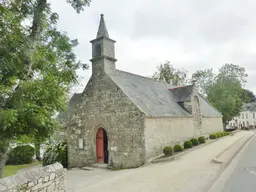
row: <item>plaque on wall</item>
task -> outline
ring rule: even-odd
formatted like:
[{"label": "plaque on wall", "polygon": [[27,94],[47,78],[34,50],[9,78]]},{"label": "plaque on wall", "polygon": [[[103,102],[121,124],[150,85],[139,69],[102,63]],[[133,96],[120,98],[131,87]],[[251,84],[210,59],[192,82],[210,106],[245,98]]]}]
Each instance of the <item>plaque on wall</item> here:
[{"label": "plaque on wall", "polygon": [[83,149],[83,139],[79,139],[79,149]]}]

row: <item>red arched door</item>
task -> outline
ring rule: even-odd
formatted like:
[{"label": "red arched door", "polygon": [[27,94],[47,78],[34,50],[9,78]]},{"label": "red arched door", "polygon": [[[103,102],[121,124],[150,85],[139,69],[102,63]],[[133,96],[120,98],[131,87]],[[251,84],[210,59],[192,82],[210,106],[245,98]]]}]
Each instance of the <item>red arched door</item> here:
[{"label": "red arched door", "polygon": [[96,151],[97,163],[108,163],[108,145],[107,136],[105,130],[101,128],[99,128],[96,135]]}]

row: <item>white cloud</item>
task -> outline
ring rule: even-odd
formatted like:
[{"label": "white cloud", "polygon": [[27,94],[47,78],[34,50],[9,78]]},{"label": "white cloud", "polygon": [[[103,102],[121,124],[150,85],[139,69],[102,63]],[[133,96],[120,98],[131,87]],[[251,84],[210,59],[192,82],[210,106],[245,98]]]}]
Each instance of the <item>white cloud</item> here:
[{"label": "white cloud", "polygon": [[[169,59],[176,68],[184,68],[191,73],[199,69],[208,68],[214,68],[216,69],[225,63],[233,63],[245,67],[249,75],[247,87],[256,93],[256,86],[253,84],[256,79],[256,55],[256,40],[255,36],[256,30],[255,21],[256,13],[254,9],[256,6],[256,1],[252,0],[217,0],[213,1],[205,0],[161,0],[157,1],[151,0],[131,0],[127,1],[113,0],[92,0],[91,6],[85,8],[84,12],[78,14],[64,0],[51,0],[52,5],[52,9],[60,15],[59,26],[61,30],[67,31],[70,36],[79,40],[80,44],[75,50],[78,56],[82,61],[90,64],[89,59],[91,59],[91,45],[89,41],[95,38],[101,13],[104,13],[107,27],[111,38],[117,41],[116,46],[117,68],[146,76],[152,75],[156,71],[156,66]],[[79,71],[82,85],[77,87],[75,91],[82,91],[88,80],[91,74],[90,69],[84,72]]]}]

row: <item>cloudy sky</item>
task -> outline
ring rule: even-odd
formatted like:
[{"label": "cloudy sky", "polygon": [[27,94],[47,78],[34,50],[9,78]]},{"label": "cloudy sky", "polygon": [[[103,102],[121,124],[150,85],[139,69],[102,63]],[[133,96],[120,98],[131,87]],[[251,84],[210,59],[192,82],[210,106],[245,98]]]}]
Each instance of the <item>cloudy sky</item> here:
[{"label": "cloudy sky", "polygon": [[68,32],[69,36],[78,39],[80,44],[75,50],[80,60],[90,65],[90,69],[85,71],[79,71],[80,83],[74,90],[76,92],[81,92],[89,79],[91,72],[91,47],[90,40],[95,39],[101,13],[105,14],[105,19],[109,34],[111,38],[117,41],[116,48],[117,68],[123,70],[146,76],[151,76],[156,70],[157,65],[168,60],[173,64],[175,68],[185,68],[190,74],[197,70],[201,69],[212,68],[217,69],[225,63],[230,63],[237,64],[245,68],[249,75],[247,87],[256,93],[256,48],[256,27],[255,22],[256,14],[255,10],[256,4],[256,0],[157,0],[131,0],[127,1],[123,0],[92,0],[91,7],[86,7],[84,11],[78,14],[63,0],[51,0],[52,9],[59,14],[60,18],[59,23],[59,28],[64,31]]}]

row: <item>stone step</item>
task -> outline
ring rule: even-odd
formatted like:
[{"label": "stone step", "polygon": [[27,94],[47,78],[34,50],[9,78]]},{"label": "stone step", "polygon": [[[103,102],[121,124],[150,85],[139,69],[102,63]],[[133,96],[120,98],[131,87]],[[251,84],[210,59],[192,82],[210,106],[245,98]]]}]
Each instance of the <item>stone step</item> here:
[{"label": "stone step", "polygon": [[108,164],[98,163],[93,164],[89,165],[89,167],[103,169],[108,169],[109,168]]}]

